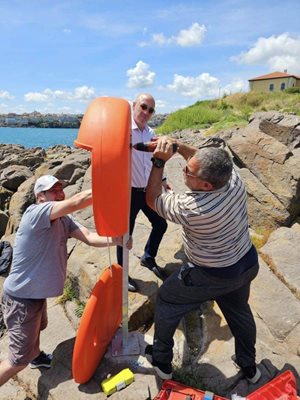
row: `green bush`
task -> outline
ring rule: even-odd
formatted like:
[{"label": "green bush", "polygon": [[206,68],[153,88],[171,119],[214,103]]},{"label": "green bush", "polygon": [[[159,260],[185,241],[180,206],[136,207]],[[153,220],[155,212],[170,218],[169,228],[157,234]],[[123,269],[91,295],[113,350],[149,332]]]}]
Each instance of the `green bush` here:
[{"label": "green bush", "polygon": [[296,94],[300,94],[300,87],[293,87],[285,89],[285,93]]}]

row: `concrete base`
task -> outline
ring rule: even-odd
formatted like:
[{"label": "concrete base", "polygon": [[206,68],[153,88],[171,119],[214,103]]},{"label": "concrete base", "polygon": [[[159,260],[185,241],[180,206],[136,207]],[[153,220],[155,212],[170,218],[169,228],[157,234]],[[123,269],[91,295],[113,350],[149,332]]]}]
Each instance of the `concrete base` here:
[{"label": "concrete base", "polygon": [[112,340],[111,349],[111,353],[112,357],[122,356],[133,355],[137,355],[141,354],[138,336],[138,332],[128,332],[127,339],[126,343],[123,343],[123,332],[122,328],[120,328],[115,335]]}]

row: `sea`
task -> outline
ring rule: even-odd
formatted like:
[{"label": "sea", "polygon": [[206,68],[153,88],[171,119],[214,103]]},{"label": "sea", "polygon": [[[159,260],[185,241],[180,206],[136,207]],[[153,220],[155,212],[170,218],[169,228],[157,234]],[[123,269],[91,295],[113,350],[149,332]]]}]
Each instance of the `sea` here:
[{"label": "sea", "polygon": [[78,129],[52,128],[24,128],[0,127],[0,143],[9,144],[18,144],[22,145],[27,148],[37,147],[41,147],[45,149],[59,144],[74,147],[74,141],[77,137]]}]

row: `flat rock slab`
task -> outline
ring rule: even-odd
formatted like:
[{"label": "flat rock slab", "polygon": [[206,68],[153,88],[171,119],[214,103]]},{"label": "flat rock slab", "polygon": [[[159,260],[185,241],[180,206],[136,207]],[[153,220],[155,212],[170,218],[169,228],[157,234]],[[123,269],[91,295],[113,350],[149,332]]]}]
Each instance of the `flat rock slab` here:
[{"label": "flat rock slab", "polygon": [[300,303],[290,291],[273,273],[268,267],[263,260],[260,260],[260,268],[258,276],[253,282],[252,285],[251,304],[259,316],[265,323],[276,339],[280,340],[284,340],[287,336],[300,322]]},{"label": "flat rock slab", "polygon": [[300,301],[300,276],[299,272],[300,264],[300,232],[296,227],[293,229],[285,227],[281,227],[272,233],[269,238],[267,243],[260,249],[260,254],[272,269],[279,279],[283,280],[285,283]]}]

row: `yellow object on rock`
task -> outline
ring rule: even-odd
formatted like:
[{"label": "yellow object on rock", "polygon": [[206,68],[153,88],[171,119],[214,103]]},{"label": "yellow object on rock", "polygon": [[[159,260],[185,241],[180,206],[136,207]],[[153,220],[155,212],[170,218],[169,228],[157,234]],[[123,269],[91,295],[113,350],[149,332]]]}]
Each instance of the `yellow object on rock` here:
[{"label": "yellow object on rock", "polygon": [[134,381],[134,375],[132,371],[128,368],[121,370],[118,374],[117,374],[102,381],[101,384],[102,389],[106,395],[110,395],[124,388]]}]

